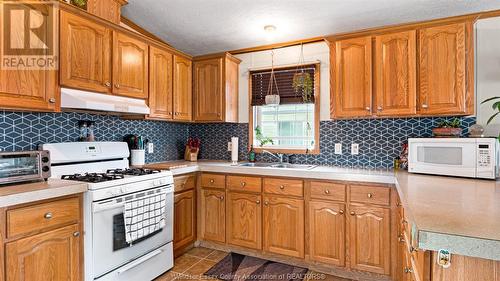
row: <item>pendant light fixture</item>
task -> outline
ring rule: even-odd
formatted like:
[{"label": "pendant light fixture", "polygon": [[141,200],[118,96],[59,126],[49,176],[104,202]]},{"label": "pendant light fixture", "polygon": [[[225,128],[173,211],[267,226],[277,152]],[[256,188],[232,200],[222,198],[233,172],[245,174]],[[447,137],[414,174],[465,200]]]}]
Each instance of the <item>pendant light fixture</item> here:
[{"label": "pendant light fixture", "polygon": [[[266,105],[275,106],[279,105],[280,103],[280,98],[279,91],[274,71],[274,51],[271,51],[272,64],[271,69],[270,79],[268,89],[265,98]],[[273,93],[273,83],[276,87],[276,93]]]}]

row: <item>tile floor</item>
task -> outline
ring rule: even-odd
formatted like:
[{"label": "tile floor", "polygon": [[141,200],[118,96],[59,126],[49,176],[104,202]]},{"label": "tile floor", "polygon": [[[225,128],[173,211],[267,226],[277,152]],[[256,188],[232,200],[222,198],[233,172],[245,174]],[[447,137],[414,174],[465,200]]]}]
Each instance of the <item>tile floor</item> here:
[{"label": "tile floor", "polygon": [[[192,249],[183,255],[175,259],[173,268],[169,271],[156,279],[154,281],[173,281],[204,280],[211,279],[203,274],[204,273],[227,255],[228,253],[216,250],[199,247]],[[351,280],[337,277],[320,273],[309,271],[308,274],[310,278],[303,281],[353,281]]]}]

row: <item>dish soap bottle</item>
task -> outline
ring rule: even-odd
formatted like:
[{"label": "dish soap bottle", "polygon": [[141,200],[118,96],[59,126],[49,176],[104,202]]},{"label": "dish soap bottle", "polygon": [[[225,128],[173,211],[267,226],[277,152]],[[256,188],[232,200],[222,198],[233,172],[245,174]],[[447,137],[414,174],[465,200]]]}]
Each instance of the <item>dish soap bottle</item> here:
[{"label": "dish soap bottle", "polygon": [[252,144],[251,146],[248,157],[249,162],[255,162],[255,157],[256,155]]}]

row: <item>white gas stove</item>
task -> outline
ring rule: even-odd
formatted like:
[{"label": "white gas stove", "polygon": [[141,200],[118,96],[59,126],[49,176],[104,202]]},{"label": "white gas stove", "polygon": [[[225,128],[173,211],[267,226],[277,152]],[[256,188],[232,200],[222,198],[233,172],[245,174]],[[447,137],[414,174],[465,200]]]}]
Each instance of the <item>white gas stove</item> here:
[{"label": "white gas stove", "polygon": [[[85,281],[96,280],[102,281],[115,280],[151,280],[173,267],[173,252],[172,248],[173,232],[173,177],[171,172],[136,168],[129,168],[128,161],[129,151],[126,142],[77,142],[73,143],[42,144],[41,149],[50,151],[52,167],[52,177],[87,182],[89,191],[84,196]],[[127,243],[125,237],[124,208],[126,200],[134,200],[161,194],[165,196],[165,226],[159,230],[131,243]]]}]

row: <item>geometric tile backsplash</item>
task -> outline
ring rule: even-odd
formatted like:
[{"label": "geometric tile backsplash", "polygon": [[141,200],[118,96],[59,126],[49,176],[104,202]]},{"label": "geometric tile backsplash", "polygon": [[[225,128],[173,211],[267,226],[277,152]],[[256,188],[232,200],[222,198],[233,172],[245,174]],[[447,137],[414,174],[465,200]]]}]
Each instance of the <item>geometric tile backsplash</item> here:
[{"label": "geometric tile backsplash", "polygon": [[0,111],[0,150],[5,151],[35,150],[40,143],[68,142],[78,141],[79,134],[78,125],[78,120],[90,120],[95,121],[95,136],[97,141],[122,141],[124,136],[128,134],[138,134],[154,143],[154,153],[150,154],[146,153],[146,162],[153,162],[182,159],[184,152],[184,148],[189,132],[189,124],[184,124],[154,121],[132,120],[124,120],[116,116],[69,112],[53,113],[19,112]]},{"label": "geometric tile backsplash", "polygon": [[[293,163],[365,168],[393,168],[393,158],[399,155],[403,143],[410,137],[429,137],[433,135],[431,130],[439,122],[446,119],[452,119],[452,117],[445,118],[439,117],[425,118],[399,118],[377,119],[343,120],[320,121],[320,155],[291,155],[288,160]],[[219,159],[230,160],[230,154],[227,150],[227,144],[232,136],[239,137],[239,160],[247,160],[248,134],[248,124],[193,124],[190,129],[190,135],[199,137],[202,141],[200,159]],[[470,126],[476,122],[476,117],[459,117],[462,121],[462,126],[465,136]],[[359,155],[350,155],[350,149],[351,143],[359,143]],[[342,143],[343,155],[334,155],[334,143]],[[257,161],[277,161],[265,154],[257,156]]]},{"label": "geometric tile backsplash", "polygon": [[[202,140],[199,159],[230,160],[230,154],[227,150],[227,144],[233,136],[239,137],[239,160],[247,160],[248,124],[187,124],[155,121],[133,120],[124,120],[117,116],[70,112],[54,113],[18,112],[0,111],[0,150],[5,151],[31,150],[37,148],[38,144],[45,143],[77,141],[79,136],[77,120],[95,120],[95,135],[97,141],[121,141],[126,134],[139,134],[153,142],[155,146],[154,154],[146,154],[146,162],[153,162],[182,159],[184,154],[184,147],[188,136],[198,137]],[[432,118],[399,118],[320,121],[320,155],[291,155],[288,160],[293,163],[316,164],[349,167],[376,168],[392,168],[394,158],[400,153],[402,143],[409,137],[431,137],[431,129],[439,122],[447,118],[436,117]],[[464,133],[477,120],[473,117],[461,117]],[[359,143],[359,155],[350,156],[350,143]],[[334,143],[343,143],[343,155],[334,155]],[[269,155],[257,155],[257,161],[275,161]]]}]

